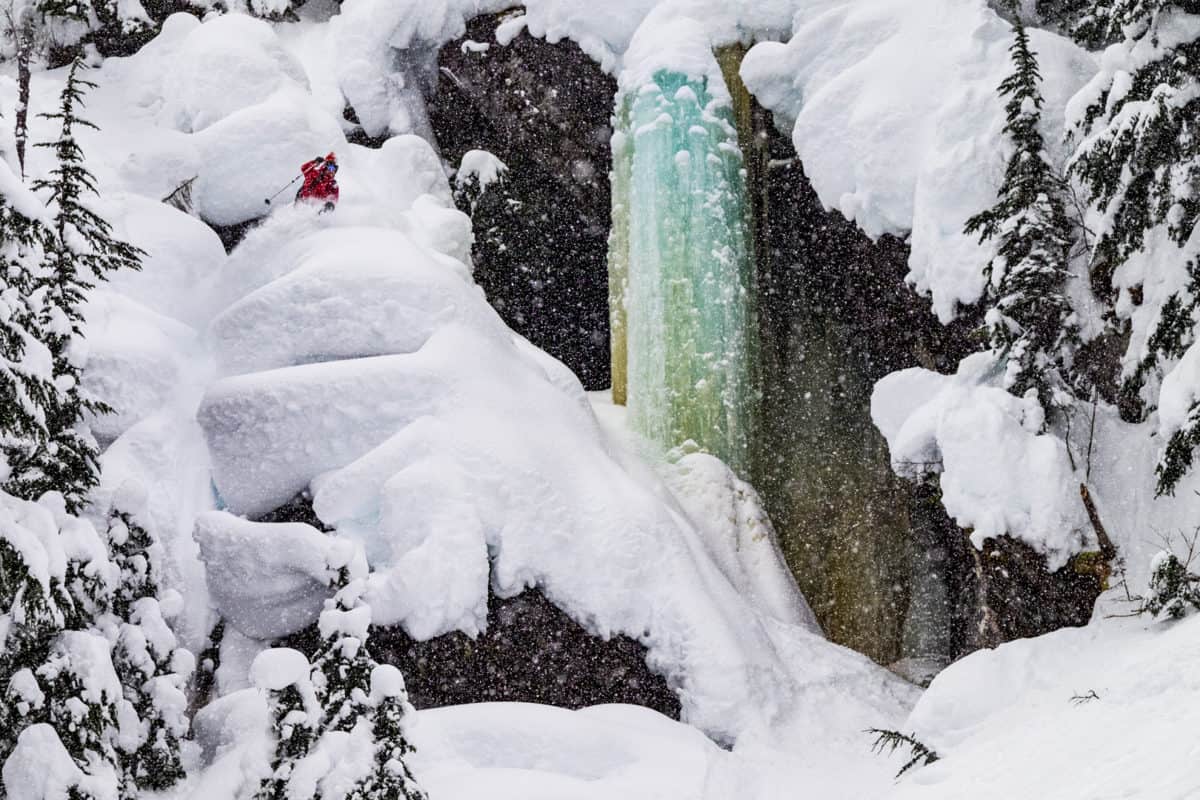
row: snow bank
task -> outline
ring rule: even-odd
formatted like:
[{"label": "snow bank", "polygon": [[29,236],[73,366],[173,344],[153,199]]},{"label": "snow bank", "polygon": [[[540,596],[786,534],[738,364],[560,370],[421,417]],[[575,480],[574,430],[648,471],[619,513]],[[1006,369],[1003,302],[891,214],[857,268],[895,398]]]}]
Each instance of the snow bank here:
[{"label": "snow bank", "polygon": [[235,374],[315,362],[418,351],[437,328],[455,319],[500,331],[500,323],[481,301],[481,290],[468,282],[403,233],[369,228],[338,228],[321,235],[318,246],[309,248],[302,267],[253,292],[226,309],[211,323],[210,340],[222,369]]},{"label": "snow bank", "polygon": [[872,398],[872,419],[888,441],[894,471],[904,477],[915,478],[931,474],[939,475],[943,506],[961,527],[971,530],[972,542],[979,548],[986,539],[1008,534],[1024,541],[1046,555],[1051,570],[1061,567],[1092,538],[1078,490],[1082,478],[1076,475],[1062,438],[1040,432],[1044,416],[1035,398],[1017,398],[999,387],[993,355],[981,352],[964,360],[955,376],[943,376],[918,368],[893,373],[877,383]]},{"label": "snow bank", "polygon": [[198,356],[197,334],[192,328],[148,309],[136,302],[113,292],[98,290],[90,296],[86,310],[88,357],[82,383],[93,395],[113,408],[114,413],[99,415],[91,420],[92,430],[100,440],[111,441],[133,425],[169,404],[190,371],[187,356]]},{"label": "snow bank", "polygon": [[162,579],[163,589],[179,593],[182,598],[181,611],[171,622],[181,644],[193,652],[202,652],[212,621],[210,604],[198,547],[191,534],[195,515],[213,507],[214,500],[210,479],[209,460],[200,430],[192,418],[193,407],[184,397],[179,399],[179,406],[165,409],[133,425],[105,450],[101,457],[101,485],[93,492],[93,506],[97,520],[102,519],[115,504],[119,507],[132,486],[147,499],[143,508],[124,510],[136,513],[140,522],[157,535],[165,550]]},{"label": "snow bank", "polygon": [[815,615],[795,586],[795,581],[780,551],[774,529],[757,493],[750,484],[740,480],[728,466],[709,454],[696,452],[684,455],[662,469],[664,482],[678,501],[716,559],[720,568],[743,596],[747,598],[758,608],[789,624],[804,626],[815,632],[820,631]]},{"label": "snow bank", "polygon": [[519,703],[487,703],[419,712],[412,736],[417,752],[412,761],[414,772],[432,797],[541,798],[545,800],[598,800],[614,797],[643,798],[671,797],[680,800],[699,800],[721,786],[733,794],[737,760],[693,729],[636,706],[606,706],[577,711]]},{"label": "snow bank", "polygon": [[1086,628],[1067,628],[1033,639],[1015,641],[967,656],[938,675],[917,705],[905,727],[940,754],[943,760],[908,774],[886,798],[1006,800],[1015,797],[1100,797],[1185,798],[1200,790],[1194,759],[1194,721],[1200,713],[1200,678],[1195,670],[1179,668],[1200,658],[1200,617],[1162,626],[1145,619],[1096,621]]},{"label": "snow bank", "polygon": [[196,520],[195,537],[198,542],[212,599],[227,622],[248,636],[258,639],[276,638],[297,631],[317,617],[327,596],[326,554],[334,540],[312,527],[301,523],[271,524],[250,522],[219,511],[201,513]]},{"label": "snow bank", "polygon": [[[240,110],[254,106],[284,88],[308,89],[304,71],[282,46],[268,23],[243,14],[224,14],[200,24],[179,14],[168,20],[165,28],[170,41],[169,59],[163,59],[160,70],[151,73],[161,80],[161,95],[164,101],[158,116],[163,124],[188,133],[202,130]],[[165,51],[166,47],[140,52],[138,59],[149,61]],[[181,37],[178,29],[188,29]]]},{"label": "snow bank", "polygon": [[[910,282],[932,296],[935,311],[944,322],[954,317],[958,305],[977,301],[984,285],[982,268],[993,255],[990,244],[982,247],[962,230],[966,219],[993,204],[1010,148],[1003,138],[1004,111],[995,88],[1010,71],[1011,28],[981,0],[930,0],[916,4],[902,0],[863,3],[850,0],[828,0],[798,11],[789,43],[766,42],[753,47],[740,70],[750,90],[783,121],[793,122],[793,141],[816,192],[827,207],[837,209],[871,235],[911,233]],[[1068,40],[1044,31],[1029,31],[1044,79],[1043,135],[1057,164],[1066,162],[1060,147],[1067,101],[1096,69],[1091,57]]]}]

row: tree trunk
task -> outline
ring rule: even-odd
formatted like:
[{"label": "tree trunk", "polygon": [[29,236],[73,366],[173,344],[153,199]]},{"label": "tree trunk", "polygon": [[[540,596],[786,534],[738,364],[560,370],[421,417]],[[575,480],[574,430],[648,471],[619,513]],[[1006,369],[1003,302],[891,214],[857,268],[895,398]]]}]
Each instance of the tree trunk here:
[{"label": "tree trunk", "polygon": [[27,122],[31,80],[30,61],[32,46],[32,34],[27,24],[21,24],[16,31],[18,87],[18,100],[15,119],[15,141],[21,179],[25,178],[25,155],[28,126]]}]

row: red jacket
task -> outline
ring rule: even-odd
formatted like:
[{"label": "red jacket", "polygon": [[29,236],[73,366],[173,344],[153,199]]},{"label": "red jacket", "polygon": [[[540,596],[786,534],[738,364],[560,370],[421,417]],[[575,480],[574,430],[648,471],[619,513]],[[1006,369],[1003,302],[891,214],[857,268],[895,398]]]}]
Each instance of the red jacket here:
[{"label": "red jacket", "polygon": [[326,168],[327,164],[323,159],[317,158],[302,165],[301,170],[304,177],[304,181],[296,196],[296,200],[309,199],[323,202],[336,203],[339,198],[339,189],[336,179],[336,171]]}]

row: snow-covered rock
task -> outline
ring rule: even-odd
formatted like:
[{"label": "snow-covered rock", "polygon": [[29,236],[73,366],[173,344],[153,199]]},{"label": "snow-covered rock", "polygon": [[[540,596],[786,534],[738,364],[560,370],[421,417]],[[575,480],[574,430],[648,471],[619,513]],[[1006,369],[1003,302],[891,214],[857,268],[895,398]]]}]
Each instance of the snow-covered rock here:
[{"label": "snow-covered rock", "polygon": [[91,420],[91,428],[100,440],[111,441],[139,421],[162,409],[174,400],[181,385],[189,379],[188,357],[199,358],[199,350],[196,331],[188,326],[156,313],[123,295],[105,291],[97,291],[90,297],[86,313],[88,356],[83,382],[86,389],[113,409],[113,413],[97,415]]},{"label": "snow-covered rock", "polygon": [[227,258],[218,236],[201,221],[157,200],[134,194],[112,198],[114,232],[145,251],[140,271],[122,270],[111,275],[106,287],[158,313],[195,327],[208,320],[209,305],[206,293],[207,283]]},{"label": "snow-covered rock", "polygon": [[[222,15],[199,24],[192,18],[181,14],[168,19],[167,25],[188,29],[170,48],[169,55],[158,74],[164,102],[158,116],[165,124],[186,132],[200,131],[240,110],[256,105],[284,87],[308,90],[304,70],[282,46],[268,23],[243,14]],[[161,51],[155,48],[136,57],[149,61]],[[155,74],[151,64],[147,64],[148,72]],[[168,28],[168,37],[175,33]]]},{"label": "snow-covered rock", "polygon": [[294,632],[315,619],[328,595],[327,584],[326,553],[333,540],[312,527],[301,523],[254,523],[215,510],[197,517],[195,534],[206,569],[206,575],[212,598],[228,623],[247,635],[259,639],[270,639]]},{"label": "snow-covered rock", "polygon": [[271,209],[265,201],[275,195],[273,202],[279,205],[290,204],[299,184],[287,188],[288,181],[299,175],[301,165],[315,156],[341,149],[346,143],[338,123],[317,106],[306,92],[295,89],[284,89],[259,104],[240,109],[212,124],[196,136],[199,159],[198,177],[193,187],[193,200],[198,214],[208,222],[218,225],[230,225],[261,217]]},{"label": "snow-covered rock", "polygon": [[[472,634],[484,627],[488,589],[507,597],[532,586],[598,636],[624,632],[648,646],[650,665],[677,686],[687,720],[729,741],[783,719],[806,730],[815,718],[781,703],[764,709],[755,698],[801,694],[816,663],[851,671],[858,696],[839,699],[860,723],[905,702],[902,685],[811,632],[811,617],[773,550],[756,549],[752,506],[736,500],[737,488],[723,472],[731,515],[746,514],[746,541],[709,543],[652,474],[630,473],[599,425],[577,380],[559,364],[504,328],[456,260],[443,261],[394,231],[329,223],[298,237],[285,213],[247,238],[255,289],[227,309],[212,326],[223,361],[245,372],[212,383],[199,409],[220,496],[233,513],[260,515],[311,489],[314,512],[340,536],[360,542],[372,566],[366,597],[378,625],[400,624],[419,639],[458,629]],[[246,634],[265,635],[260,619],[301,627],[317,619],[317,563],[275,539],[280,527],[209,515],[198,529],[215,604]],[[752,565],[777,569],[772,580],[748,578]],[[320,551],[322,534],[306,528],[307,548]],[[322,318],[322,303],[341,316],[337,326]],[[405,331],[383,331],[389,313]],[[236,597],[225,584],[255,588]],[[737,587],[755,587],[748,598]]]},{"label": "snow-covered rock", "polygon": [[1061,567],[1093,537],[1077,490],[1080,484],[1063,439],[1041,432],[1044,416],[1036,398],[1016,398],[999,386],[995,358],[985,351],[964,360],[956,376],[943,376],[917,367],[891,374],[877,384],[872,397],[872,417],[888,442],[893,468],[901,476],[913,478],[938,474],[945,508],[960,526],[971,530],[972,542],[979,548],[986,539],[1007,534],[1025,541],[1046,556],[1051,571]]},{"label": "snow-covered rock", "polygon": [[[930,0],[916,4],[902,0],[826,0],[797,10],[789,43],[765,42],[751,48],[740,74],[758,99],[785,121],[793,121],[792,137],[806,174],[825,206],[839,210],[872,236],[911,233],[910,282],[933,299],[934,309],[943,322],[952,319],[959,306],[977,301],[984,286],[982,268],[993,256],[994,244],[981,245],[962,229],[967,218],[993,205],[1010,148],[1003,138],[1004,107],[995,90],[1010,70],[1011,27],[982,0]],[[1095,70],[1093,58],[1065,38],[1034,29],[1030,33],[1044,80],[1043,134],[1056,164],[1066,163],[1061,143],[1067,101]]]},{"label": "snow-covered rock", "polygon": [[313,239],[300,268],[251,293],[229,307],[211,323],[210,340],[223,370],[233,373],[244,373],[313,362],[415,352],[421,348],[438,327],[458,318],[499,331],[499,321],[480,300],[480,291],[403,233],[353,227],[336,229]]}]

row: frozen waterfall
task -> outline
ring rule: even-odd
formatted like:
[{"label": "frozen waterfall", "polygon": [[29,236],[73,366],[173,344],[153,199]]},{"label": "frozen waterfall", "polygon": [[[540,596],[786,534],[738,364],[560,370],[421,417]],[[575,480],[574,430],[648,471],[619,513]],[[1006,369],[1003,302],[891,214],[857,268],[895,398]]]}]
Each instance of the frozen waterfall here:
[{"label": "frozen waterfall", "polygon": [[[755,340],[754,272],[745,171],[726,87],[709,87],[708,80],[660,69],[652,81],[618,97],[614,139],[613,229],[609,279],[613,296],[614,395],[619,401],[624,389],[634,427],[665,450],[691,440],[744,475],[748,467],[757,399]],[[621,387],[617,365],[627,363],[627,384]]]}]

